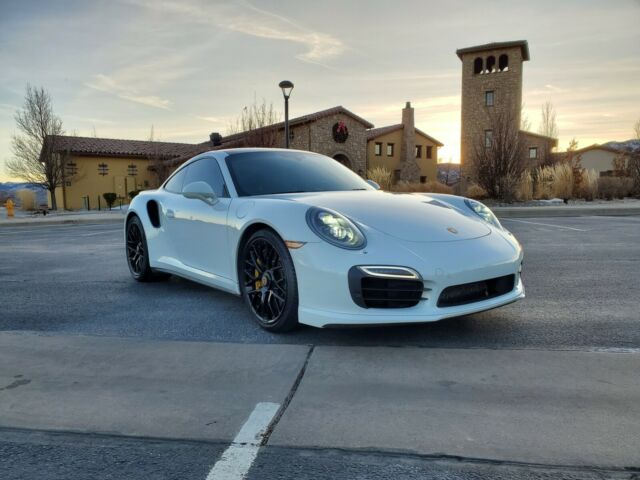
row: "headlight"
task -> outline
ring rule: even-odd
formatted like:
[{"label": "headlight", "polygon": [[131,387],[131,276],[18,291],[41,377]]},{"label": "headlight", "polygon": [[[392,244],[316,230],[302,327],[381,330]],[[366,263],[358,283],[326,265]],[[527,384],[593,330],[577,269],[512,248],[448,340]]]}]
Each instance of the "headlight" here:
[{"label": "headlight", "polygon": [[362,249],[366,244],[366,239],[362,233],[355,224],[341,214],[324,208],[312,207],[307,211],[306,218],[308,225],[314,233],[324,240],[336,246],[347,249]]},{"label": "headlight", "polygon": [[467,207],[486,222],[496,227],[501,229],[503,228],[499,221],[495,215],[487,206],[482,203],[475,200],[469,199],[465,199],[465,203]]}]

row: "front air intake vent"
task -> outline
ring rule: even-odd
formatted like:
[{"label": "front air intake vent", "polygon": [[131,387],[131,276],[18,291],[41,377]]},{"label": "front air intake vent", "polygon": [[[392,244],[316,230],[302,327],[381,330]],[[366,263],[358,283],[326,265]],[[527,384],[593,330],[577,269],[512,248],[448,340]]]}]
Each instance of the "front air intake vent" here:
[{"label": "front air intake vent", "polygon": [[503,295],[512,291],[515,284],[515,275],[514,274],[476,282],[451,286],[444,289],[440,295],[437,305],[439,307],[450,307],[463,305],[494,298]]},{"label": "front air intake vent", "polygon": [[351,295],[355,303],[364,308],[407,308],[412,307],[418,304],[422,298],[424,290],[424,285],[422,280],[418,278],[387,278],[383,276],[375,276],[369,275],[358,268],[354,267],[349,272],[349,283]]}]

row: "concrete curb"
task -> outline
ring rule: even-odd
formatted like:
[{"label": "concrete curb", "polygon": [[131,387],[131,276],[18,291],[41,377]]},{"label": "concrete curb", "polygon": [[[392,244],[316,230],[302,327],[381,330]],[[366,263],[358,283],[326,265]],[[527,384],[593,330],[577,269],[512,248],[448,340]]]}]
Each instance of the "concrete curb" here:
[{"label": "concrete curb", "polygon": [[542,207],[493,207],[492,210],[499,218],[524,218],[547,217],[569,217],[592,216],[635,216],[640,215],[640,207],[583,207],[561,206],[544,206]]},{"label": "concrete curb", "polygon": [[119,216],[112,218],[107,218],[103,217],[99,218],[54,218],[48,219],[44,218],[40,219],[27,218],[23,219],[3,220],[0,221],[0,228],[14,226],[45,226],[60,225],[83,224],[105,224],[124,223],[125,216]]}]

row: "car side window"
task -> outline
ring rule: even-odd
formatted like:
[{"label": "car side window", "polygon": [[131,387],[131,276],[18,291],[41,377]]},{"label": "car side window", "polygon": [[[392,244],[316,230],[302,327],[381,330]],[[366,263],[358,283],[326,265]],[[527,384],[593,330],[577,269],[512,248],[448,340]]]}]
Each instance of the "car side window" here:
[{"label": "car side window", "polygon": [[226,186],[218,162],[212,158],[204,158],[193,163],[188,166],[186,176],[183,184],[183,188],[195,182],[204,182],[210,186],[217,197],[228,197]]},{"label": "car side window", "polygon": [[186,168],[183,168],[172,176],[169,181],[165,184],[164,189],[170,192],[175,193],[181,193],[185,177]]}]

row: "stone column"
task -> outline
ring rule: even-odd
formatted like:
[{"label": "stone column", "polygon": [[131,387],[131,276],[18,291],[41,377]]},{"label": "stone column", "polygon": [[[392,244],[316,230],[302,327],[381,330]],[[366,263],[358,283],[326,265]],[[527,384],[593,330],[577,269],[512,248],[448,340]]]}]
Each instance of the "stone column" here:
[{"label": "stone column", "polygon": [[401,165],[400,180],[413,183],[419,182],[420,176],[420,170],[415,158],[415,131],[414,110],[411,106],[410,102],[406,102],[406,106],[402,111],[402,122],[403,126],[401,150]]}]

